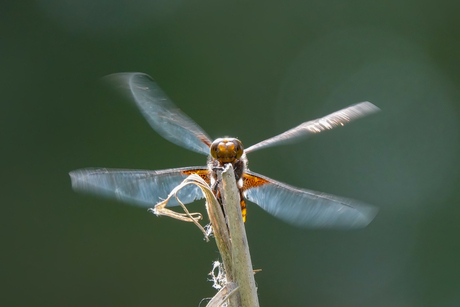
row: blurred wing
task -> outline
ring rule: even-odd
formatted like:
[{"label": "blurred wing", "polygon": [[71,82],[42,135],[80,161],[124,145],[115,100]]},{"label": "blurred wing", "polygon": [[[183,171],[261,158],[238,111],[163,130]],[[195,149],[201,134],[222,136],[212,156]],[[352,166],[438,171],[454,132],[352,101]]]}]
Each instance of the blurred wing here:
[{"label": "blurred wing", "polygon": [[281,145],[291,143],[297,141],[301,138],[327,130],[330,130],[336,127],[343,126],[349,122],[376,112],[381,110],[370,102],[361,102],[321,118],[303,123],[296,127],[276,136],[263,141],[251,146],[245,150],[245,154],[262,148]]},{"label": "blurred wing", "polygon": [[328,194],[304,189],[299,189],[252,172],[248,172],[243,175],[244,180],[243,191],[244,197],[250,201],[255,203],[269,213],[278,218],[296,226],[311,228],[334,228],[338,229],[355,228],[361,228],[367,226],[373,219],[379,210],[372,206],[361,203],[357,201]]},{"label": "blurred wing", "polygon": [[197,125],[192,119],[178,109],[155,82],[148,75],[141,73],[117,73],[105,77],[104,79],[127,90],[129,95],[133,98],[136,104],[153,129],[166,139],[175,144],[185,148],[205,155],[209,155],[209,148],[211,141],[202,128]]},{"label": "blurred wing", "polygon": [[[166,199],[170,192],[178,185],[189,175],[193,173],[200,175],[205,181],[209,182],[208,170],[204,167],[188,167],[156,171],[140,170],[105,169],[106,168],[96,169],[82,169],[73,171],[69,173],[72,181],[72,187],[75,191],[94,194],[116,199],[120,201],[144,207],[152,207],[160,201]],[[202,190],[194,185],[188,185],[180,190],[178,194],[179,199],[185,204],[193,202],[195,200],[203,198]],[[168,207],[180,205],[175,198],[171,198]]]}]

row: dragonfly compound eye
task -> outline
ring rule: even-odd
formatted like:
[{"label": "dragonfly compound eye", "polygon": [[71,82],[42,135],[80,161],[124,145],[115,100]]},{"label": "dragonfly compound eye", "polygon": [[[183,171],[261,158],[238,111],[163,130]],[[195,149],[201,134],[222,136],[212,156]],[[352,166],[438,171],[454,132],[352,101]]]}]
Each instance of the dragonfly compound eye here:
[{"label": "dragonfly compound eye", "polygon": [[236,157],[237,159],[241,158],[242,155],[244,151],[242,143],[238,139],[234,139],[233,143],[236,145]]},{"label": "dragonfly compound eye", "polygon": [[242,145],[240,141],[234,138],[221,138],[217,139],[211,144],[210,151],[212,157],[224,163],[230,163],[237,159],[241,157],[243,153],[243,149]]},{"label": "dragonfly compound eye", "polygon": [[215,159],[218,159],[218,151],[220,151],[219,145],[223,142],[223,140],[222,138],[218,138],[211,144],[210,148],[210,152],[211,156]]}]

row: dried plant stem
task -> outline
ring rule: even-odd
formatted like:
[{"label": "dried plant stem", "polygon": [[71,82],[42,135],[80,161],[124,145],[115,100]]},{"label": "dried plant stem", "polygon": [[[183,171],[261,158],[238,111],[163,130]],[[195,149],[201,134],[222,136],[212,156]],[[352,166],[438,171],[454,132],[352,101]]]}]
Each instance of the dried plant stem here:
[{"label": "dried plant stem", "polygon": [[[179,220],[196,223],[205,234],[207,240],[208,234],[198,222],[202,215],[189,212],[177,197],[177,192],[182,188],[190,184],[196,184],[203,192],[206,199],[206,206],[213,230],[213,232],[222,260],[225,271],[225,285],[220,285],[224,288],[208,303],[207,307],[217,307],[226,303],[230,307],[259,307],[257,293],[252,266],[240,204],[239,191],[236,185],[234,172],[231,164],[227,164],[224,171],[218,172],[218,178],[222,183],[220,190],[222,197],[222,206],[217,200],[212,190],[204,180],[194,173],[188,177],[169,194],[168,198],[155,206],[155,208],[150,210],[157,215],[168,216]],[[166,206],[169,200],[172,196],[176,197],[177,201],[182,205],[186,213],[180,213],[167,209]]]},{"label": "dried plant stem", "polygon": [[232,267],[232,274],[238,286],[242,307],[258,307],[259,305],[257,294],[257,289],[255,285],[254,274],[244,224],[241,211],[240,202],[239,191],[236,184],[233,168],[231,164],[227,164],[222,174],[222,187],[223,205],[227,218],[228,228],[230,233],[231,243]]},{"label": "dried plant stem", "polygon": [[[233,273],[232,244],[228,227],[222,210],[222,206],[218,203],[214,195],[208,195],[211,197],[206,197],[207,201],[206,206],[211,224],[213,229],[213,233],[216,240],[216,244],[219,250],[225,270],[226,278],[226,286],[208,303],[207,307],[221,306],[221,303],[227,301],[229,307],[237,307],[241,306],[241,302],[239,293],[234,291],[237,287],[236,281]],[[212,190],[204,192],[208,193]]]}]

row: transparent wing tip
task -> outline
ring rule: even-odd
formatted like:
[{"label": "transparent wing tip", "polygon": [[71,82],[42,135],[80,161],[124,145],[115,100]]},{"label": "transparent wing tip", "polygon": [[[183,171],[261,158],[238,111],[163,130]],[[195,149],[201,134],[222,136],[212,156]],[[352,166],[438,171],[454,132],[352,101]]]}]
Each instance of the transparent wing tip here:
[{"label": "transparent wing tip", "polygon": [[354,106],[357,110],[361,111],[363,115],[366,115],[374,113],[381,111],[381,109],[375,105],[368,101],[366,101],[354,105]]},{"label": "transparent wing tip", "polygon": [[357,219],[356,223],[351,225],[349,228],[352,229],[356,229],[363,228],[369,225],[374,219],[378,213],[380,209],[374,206],[366,205],[366,206],[359,209],[361,214],[361,215],[359,219]]},{"label": "transparent wing tip", "polygon": [[105,76],[100,79],[103,84],[109,87],[113,88],[122,92],[125,94],[130,93],[131,87],[134,79],[142,77],[147,79],[154,80],[150,76],[144,73],[138,72],[124,72],[122,73],[116,73],[110,74]]},{"label": "transparent wing tip", "polygon": [[69,172],[69,174],[71,181],[71,186],[74,191],[87,191],[88,187],[84,180],[87,174],[88,173],[83,170],[76,170]]},{"label": "transparent wing tip", "polygon": [[80,169],[69,172],[69,174],[71,181],[71,186],[74,191],[83,192],[94,192],[94,188],[90,183],[89,181],[89,177],[97,172],[100,174],[105,171],[107,170],[105,169],[90,168],[86,169]]}]

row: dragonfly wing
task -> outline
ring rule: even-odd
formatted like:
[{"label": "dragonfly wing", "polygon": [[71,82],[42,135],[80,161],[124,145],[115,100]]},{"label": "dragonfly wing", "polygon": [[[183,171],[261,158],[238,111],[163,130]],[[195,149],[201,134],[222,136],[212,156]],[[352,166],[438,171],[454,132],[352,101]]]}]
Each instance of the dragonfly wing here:
[{"label": "dragonfly wing", "polygon": [[258,143],[246,149],[245,152],[248,153],[262,148],[281,145],[295,142],[302,138],[341,126],[343,126],[349,122],[376,112],[381,110],[370,102],[361,102],[328,115],[322,118],[302,123],[302,124],[283,133]]},{"label": "dragonfly wing", "polygon": [[300,227],[315,228],[333,228],[337,229],[352,228],[361,228],[367,226],[373,219],[377,213],[378,208],[357,201],[328,194],[309,190],[296,188],[249,171],[243,175],[244,179],[243,196],[250,201],[255,203],[271,214],[289,223]]},{"label": "dragonfly wing", "polygon": [[[70,172],[72,187],[75,191],[94,194],[116,199],[120,201],[144,207],[152,207],[160,201],[166,199],[170,192],[184,180],[189,174],[196,173],[209,182],[208,170],[204,167],[188,167],[155,171],[145,170],[131,170],[98,168],[90,168],[77,170]],[[193,202],[195,200],[203,198],[202,190],[194,185],[188,185],[180,190],[178,194],[179,199],[185,204]],[[168,207],[180,205],[175,198],[171,198]]]},{"label": "dragonfly wing", "polygon": [[209,155],[209,147],[211,142],[205,131],[189,117],[177,108],[150,76],[142,73],[117,73],[105,77],[105,80],[122,88],[125,88],[153,129],[166,139],[175,144],[185,148],[205,155]]}]

